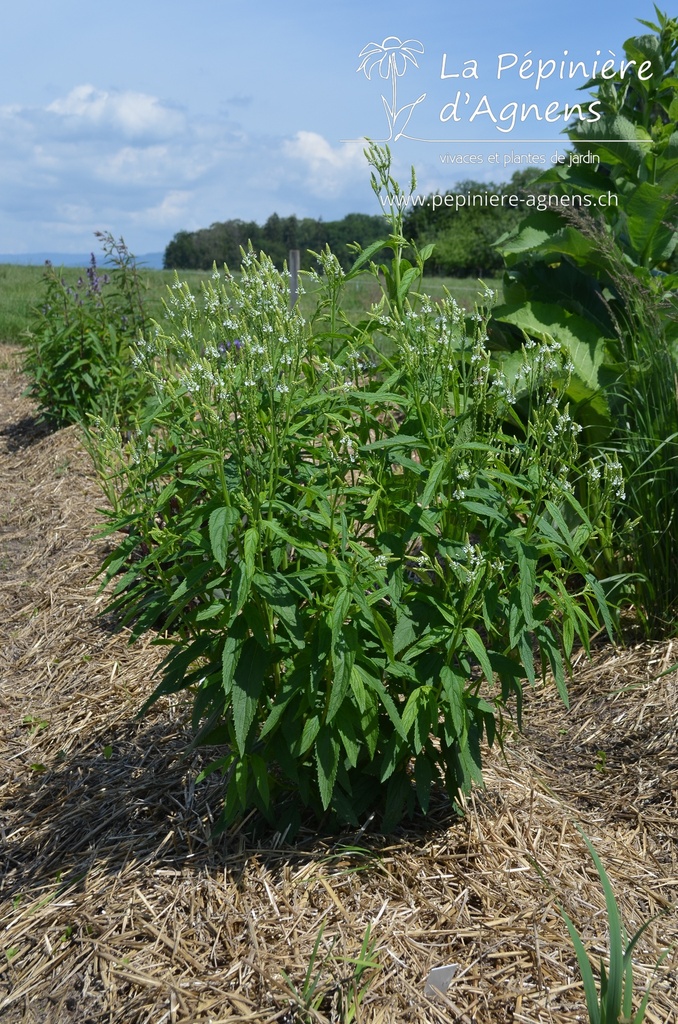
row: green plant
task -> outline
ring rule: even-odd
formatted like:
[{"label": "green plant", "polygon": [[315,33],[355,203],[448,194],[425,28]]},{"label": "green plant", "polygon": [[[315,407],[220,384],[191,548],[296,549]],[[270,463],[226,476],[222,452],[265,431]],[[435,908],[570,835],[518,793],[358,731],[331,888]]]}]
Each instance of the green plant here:
[{"label": "green plant", "polygon": [[[567,133],[577,147],[577,162],[566,162],[541,175],[533,184],[543,193],[548,209],[532,213],[498,243],[506,264],[505,293],[508,309],[497,314],[508,323],[529,327],[522,317],[538,319],[545,309],[556,303],[570,316],[560,321],[562,330],[567,321],[580,345],[604,348],[602,340],[615,335],[617,321],[625,321],[624,286],[611,271],[608,247],[584,229],[594,213],[598,235],[603,234],[623,252],[625,269],[658,301],[674,293],[678,283],[678,128],[678,20],[657,12],[658,24],[644,22],[654,33],[628,39],[623,46],[628,60],[649,61],[650,71],[641,78],[637,73],[593,79],[582,88],[595,91],[589,103],[599,107],[598,118],[579,122]],[[677,328],[669,313],[676,308],[668,304],[665,311],[675,340]],[[529,305],[539,302],[536,314]]]},{"label": "green plant", "polygon": [[[293,996],[298,1009],[306,1015],[306,1020],[312,1020],[326,998],[326,993],[322,986],[322,976],[320,972],[314,973],[324,930],[324,924],[318,931],[307,969],[300,988],[297,987],[285,971],[281,970],[282,976]],[[320,965],[321,970],[325,967],[330,956],[335,939],[329,952],[324,957]]]},{"label": "green plant", "polygon": [[[336,1014],[332,1019],[341,1024],[353,1024],[375,975],[381,966],[375,956],[376,941],[371,935],[371,927],[368,923],[358,957],[335,957],[333,953],[337,939],[333,938],[329,949],[318,965],[318,957],[324,931],[324,925],[319,929],[301,987],[297,987],[285,970],[281,971],[282,976],[293,996],[297,1011],[301,1014],[304,1024],[309,1024],[320,1019],[318,1013],[323,1005],[331,1004]],[[322,971],[332,966],[335,974],[343,962],[353,968],[347,976],[343,971],[341,977],[328,983],[323,977]]]},{"label": "green plant", "polygon": [[[195,742],[224,748],[202,775],[219,770],[226,780],[221,829],[256,807],[271,820],[297,822],[304,806],[320,820],[356,823],[374,811],[384,831],[419,807],[426,813],[433,791],[443,785],[454,801],[481,777],[481,740],[501,742],[513,701],[520,722],[522,687],[550,668],[566,701],[565,675],[575,639],[587,646],[590,629],[613,628],[603,592],[583,554],[596,530],[572,492],[577,460],[577,433],[562,397],[569,380],[568,360],[557,343],[527,343],[512,382],[492,368],[487,343],[488,307],[468,317],[449,296],[437,304],[414,291],[427,254],[405,259],[401,219],[378,245],[394,253],[389,267],[369,265],[373,251],[360,252],[348,276],[326,250],[323,257],[324,319],[344,329],[330,332],[338,351],[327,357],[327,330],[316,331],[289,302],[288,280],[264,257],[245,252],[240,279],[216,271],[199,300],[177,280],[168,303],[166,324],[138,347],[155,390],[155,413],[121,449],[119,434],[102,424],[89,441],[111,504],[107,532],[126,531],[104,567],[116,590],[109,606],[138,635],[153,628],[168,649],[152,701],[187,688],[194,696]],[[337,314],[343,283],[363,269],[386,283],[381,300],[353,327]],[[391,187],[388,151],[369,151],[376,189]]]},{"label": "green plant", "polygon": [[146,330],[148,323],[144,305],[144,294],[135,261],[122,239],[116,240],[108,233],[97,232],[96,236],[102,245],[109,270],[100,275],[94,252],[85,275],[73,286],[48,261],[44,273],[44,294],[27,331],[24,370],[31,379],[27,392],[36,400],[43,417],[56,427],[84,421],[93,414],[125,420],[143,396],[144,380],[133,364],[130,342]]},{"label": "green plant", "polygon": [[22,721],[22,726],[30,728],[30,734],[31,738],[35,736],[43,730],[49,727],[50,721],[39,716],[28,714],[30,715],[25,715]]},{"label": "green plant", "polygon": [[369,924],[364,935],[359,954],[357,958],[343,958],[353,969],[350,975],[342,979],[339,990],[339,1013],[341,1024],[352,1024],[373,980],[375,972],[382,968],[375,956],[376,939],[371,937],[371,928]]},{"label": "green plant", "polygon": [[[519,347],[525,333],[536,338],[553,337],[569,350],[573,369],[568,391],[573,418],[584,427],[583,440],[592,456],[604,451],[619,468],[618,506],[593,516],[602,536],[597,558],[599,575],[618,580],[617,600],[634,606],[637,621],[647,635],[656,636],[674,629],[678,604],[678,526],[675,515],[675,493],[678,486],[678,404],[676,348],[678,337],[678,129],[678,21],[657,10],[657,23],[642,22],[653,33],[628,39],[623,46],[628,59],[648,63],[649,72],[587,82],[601,113],[600,119],[580,123],[569,132],[579,155],[595,161],[588,165],[572,162],[543,174],[535,185],[566,206],[531,214],[498,244],[506,263],[504,305],[495,310],[497,325],[492,338],[498,347]],[[586,477],[576,493],[588,505]],[[573,209],[575,200],[595,203],[591,208]],[[615,199],[600,206],[595,204],[608,195]]]},{"label": "green plant", "polygon": [[[636,932],[630,942],[621,921],[618,906],[608,876],[594,847],[582,830],[578,828],[593,859],[605,896],[609,934],[609,965],[607,971],[602,958],[600,962],[600,982],[597,986],[585,947],[571,919],[561,905],[559,909],[567,926],[574,947],[583,981],[590,1024],[643,1024],[650,996],[649,986],[637,1011],[633,1014],[633,952],[640,938],[658,915],[645,922]],[[657,962],[655,970],[659,967],[667,953]]]}]

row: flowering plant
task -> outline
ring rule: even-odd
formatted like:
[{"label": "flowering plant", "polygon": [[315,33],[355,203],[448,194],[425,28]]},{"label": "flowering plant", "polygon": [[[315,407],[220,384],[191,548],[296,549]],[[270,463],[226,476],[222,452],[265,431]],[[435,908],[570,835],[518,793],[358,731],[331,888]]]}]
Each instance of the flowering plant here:
[{"label": "flowering plant", "polygon": [[[576,636],[586,645],[601,616],[611,626],[602,592],[582,554],[595,529],[570,488],[578,438],[562,400],[569,376],[567,358],[554,343],[523,349],[520,365],[505,373],[494,368],[488,346],[489,292],[470,318],[448,297],[439,304],[413,291],[400,230],[390,232],[392,287],[361,323],[351,328],[337,314],[344,274],[328,252],[319,256],[325,293],[319,304],[334,325],[329,356],[327,332],[317,332],[290,303],[288,278],[265,257],[246,251],[239,281],[216,270],[199,300],[177,280],[167,304],[167,322],[137,352],[156,393],[157,413],[120,453],[119,438],[102,430],[96,451],[111,503],[109,532],[128,532],[106,564],[107,579],[117,581],[112,605],[137,635],[154,627],[167,650],[160,683],[148,703],[188,687],[193,692],[196,742],[223,747],[208,769],[225,774],[224,828],[255,806],[277,824],[309,807],[318,817],[356,823],[376,811],[385,831],[418,806],[427,812],[432,792],[443,786],[455,802],[481,774],[481,740],[501,740],[513,701],[520,722],[522,686],[550,666],[566,701],[565,672]],[[380,151],[376,170],[383,188],[390,184],[387,155]],[[371,269],[361,253],[355,269]]]},{"label": "flowering plant", "polygon": [[85,274],[72,286],[48,260],[45,266],[43,303],[33,315],[26,337],[27,345],[24,368],[31,378],[28,392],[38,403],[43,417],[56,427],[86,420],[89,415],[105,413],[109,420],[118,415],[125,419],[144,393],[144,380],[132,365],[129,343],[148,326],[143,293],[134,258],[122,239],[116,240],[110,233],[95,232],[105,253],[107,272],[101,274],[93,252]]}]

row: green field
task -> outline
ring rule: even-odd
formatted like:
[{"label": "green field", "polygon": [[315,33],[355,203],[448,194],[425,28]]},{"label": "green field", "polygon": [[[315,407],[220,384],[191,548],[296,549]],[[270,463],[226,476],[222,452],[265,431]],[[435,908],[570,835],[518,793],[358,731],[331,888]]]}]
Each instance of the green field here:
[{"label": "green field", "polygon": [[[0,264],[0,342],[21,343],[23,333],[29,324],[32,310],[40,306],[44,294],[43,267],[8,264]],[[431,277],[424,280],[424,290],[434,298],[440,298],[446,287],[462,306],[471,310],[480,290],[478,281],[471,278],[453,278]],[[360,317],[370,305],[378,300],[380,292],[377,282],[367,275],[346,285],[342,306],[349,318]],[[152,317],[162,319],[163,301],[167,294],[167,287],[175,280],[175,272],[162,270],[141,270],[140,278],[147,291],[147,302]],[[198,294],[202,281],[211,277],[211,271],[182,271],[179,275],[180,279],[188,282],[192,290]],[[63,268],[62,278],[73,287],[85,271],[77,268]],[[313,306],[310,293],[302,297],[301,306],[305,312]],[[495,289],[500,288],[500,280],[488,278],[484,283]]]}]

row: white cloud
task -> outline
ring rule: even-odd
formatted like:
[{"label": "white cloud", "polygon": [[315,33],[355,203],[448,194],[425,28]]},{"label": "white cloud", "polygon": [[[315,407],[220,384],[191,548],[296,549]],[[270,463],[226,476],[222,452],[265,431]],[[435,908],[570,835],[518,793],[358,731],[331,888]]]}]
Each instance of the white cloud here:
[{"label": "white cloud", "polygon": [[[94,163],[93,172],[99,180],[113,184],[140,185],[152,185],[166,182],[172,166],[172,152],[168,145],[155,145],[144,147],[125,146],[114,152],[106,154],[104,158]],[[175,166],[173,171],[176,176],[177,169]]]},{"label": "white cloud", "polygon": [[103,227],[125,237],[134,252],[164,248],[177,230],[192,230],[232,218],[264,222],[274,211],[281,215],[340,217],[361,205],[354,199],[363,190],[370,196],[361,145],[331,144],[319,133],[299,130],[292,138],[253,134],[246,126],[230,119],[226,112],[189,118],[156,97],[142,92],[107,90],[85,83],[39,106],[0,105],[0,251],[14,252],[61,249],[69,238],[72,246],[86,251],[92,243],[92,232]]},{"label": "white cloud", "polygon": [[102,91],[89,84],[75,86],[64,98],[58,98],[46,107],[48,113],[69,120],[71,124],[86,127],[101,127],[116,130],[125,137],[130,139],[142,137],[169,138],[178,134],[184,129],[185,119],[182,113],[163,104],[158,98],[148,94],[130,91]]},{"label": "white cloud", "polygon": [[319,197],[336,196],[365,174],[365,162],[362,146],[351,143],[343,143],[335,148],[320,134],[308,131],[298,131],[293,139],[284,141],[282,149],[285,156],[294,162],[303,164],[305,169],[306,184],[311,193]]},{"label": "white cloud", "polygon": [[191,216],[191,212],[196,200],[195,194],[188,190],[175,189],[166,193],[160,201],[155,205],[133,213],[130,218],[135,227],[141,227],[157,229],[166,229],[177,230],[173,225],[184,222]]}]

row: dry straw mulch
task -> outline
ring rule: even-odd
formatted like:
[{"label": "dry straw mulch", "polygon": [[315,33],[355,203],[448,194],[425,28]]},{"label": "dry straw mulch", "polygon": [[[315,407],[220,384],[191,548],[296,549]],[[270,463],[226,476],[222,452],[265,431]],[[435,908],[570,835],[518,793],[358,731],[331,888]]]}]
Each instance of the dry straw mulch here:
[{"label": "dry straw mulch", "polygon": [[[441,799],[427,822],[387,838],[364,833],[324,837],[304,832],[292,846],[277,834],[255,839],[246,825],[213,842],[210,829],[219,805],[218,780],[195,786],[200,757],[181,758],[189,732],[185,702],[165,702],[141,721],[133,717],[150,690],[159,652],[143,642],[133,646],[96,616],[102,605],[93,577],[105,551],[105,541],[93,539],[100,494],[74,427],[49,436],[36,424],[30,402],[22,397],[16,349],[0,349],[0,652],[0,824],[2,869],[0,915],[0,1021],[48,1024],[131,1024],[332,1021],[369,924],[379,967],[366,975],[370,983],[356,1015],[358,1023],[569,1022],[586,1019],[581,981],[557,902],[562,902],[584,936],[596,963],[607,947],[604,897],[575,821],[582,823],[608,869],[629,932],[658,911],[666,912],[648,929],[637,950],[637,1001],[664,949],[674,947],[655,977],[647,1022],[678,1021],[677,818],[678,772],[676,672],[666,672],[678,659],[678,643],[600,651],[592,664],[581,661],[571,688],[572,706],[568,713],[547,684],[527,701],[524,734],[511,737],[504,752],[487,755],[486,790],[476,790],[461,821]],[[297,1011],[283,972],[300,988],[321,929],[316,966],[325,999],[316,1014]],[[432,966],[460,964],[446,998],[425,998],[424,981]]]}]

